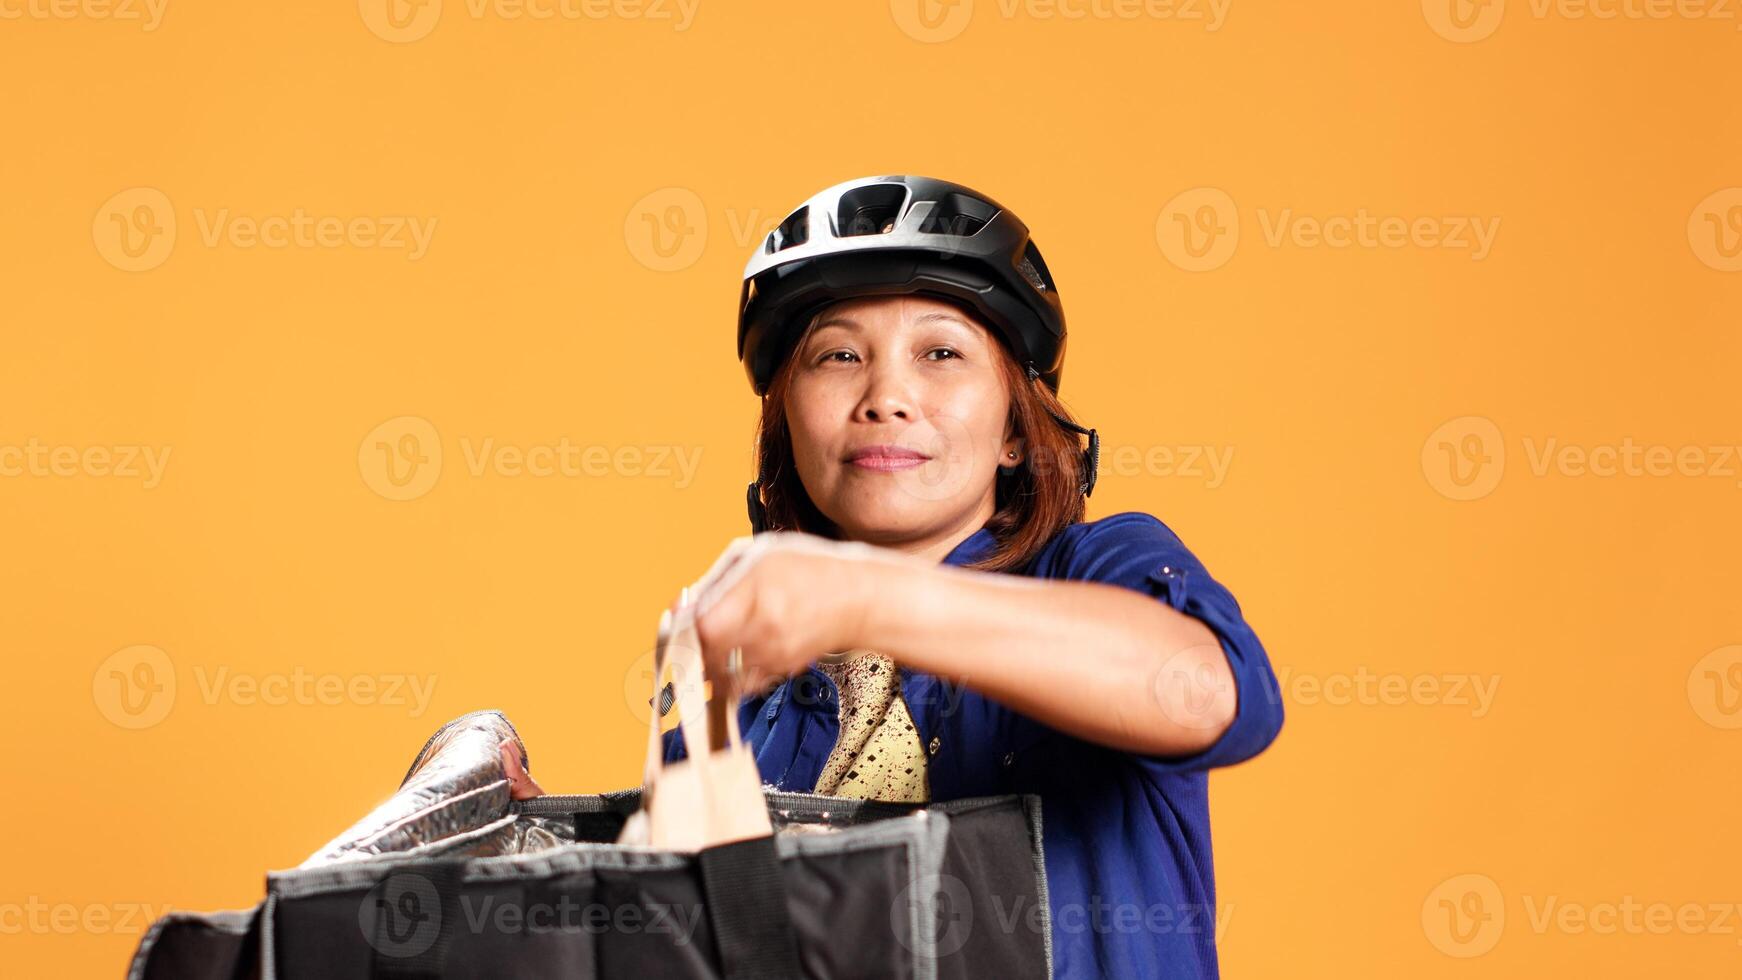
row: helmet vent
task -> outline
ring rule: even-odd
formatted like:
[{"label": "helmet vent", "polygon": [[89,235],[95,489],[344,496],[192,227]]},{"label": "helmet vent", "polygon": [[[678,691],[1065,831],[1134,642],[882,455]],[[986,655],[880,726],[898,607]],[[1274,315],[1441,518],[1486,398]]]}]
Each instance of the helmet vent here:
[{"label": "helmet vent", "polygon": [[808,221],[809,207],[805,206],[798,209],[768,236],[765,250],[767,254],[773,254],[779,251],[805,243],[808,239]]},{"label": "helmet vent", "polygon": [[987,225],[996,214],[996,208],[981,200],[962,194],[950,193],[935,201],[918,230],[922,233],[960,237],[970,237]]},{"label": "helmet vent", "polygon": [[1023,258],[1017,269],[1031,285],[1041,292],[1052,291],[1052,280],[1044,261],[1034,243],[1030,240],[1025,249]]},{"label": "helmet vent", "polygon": [[838,237],[854,237],[886,233],[892,230],[898,221],[907,192],[903,184],[872,184],[851,190],[841,196],[836,223]]}]

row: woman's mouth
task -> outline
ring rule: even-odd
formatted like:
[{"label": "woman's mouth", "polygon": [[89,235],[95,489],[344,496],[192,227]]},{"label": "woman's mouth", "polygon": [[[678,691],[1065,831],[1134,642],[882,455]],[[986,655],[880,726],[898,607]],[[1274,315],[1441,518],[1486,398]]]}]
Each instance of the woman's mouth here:
[{"label": "woman's mouth", "polygon": [[904,470],[922,465],[930,459],[929,455],[902,447],[884,444],[856,448],[846,456],[845,462],[866,469],[880,471]]}]

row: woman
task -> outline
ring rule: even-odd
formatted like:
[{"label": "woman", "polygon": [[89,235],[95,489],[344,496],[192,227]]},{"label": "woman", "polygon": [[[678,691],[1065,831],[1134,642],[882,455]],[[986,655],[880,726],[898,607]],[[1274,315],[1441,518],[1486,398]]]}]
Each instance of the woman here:
[{"label": "woman", "polygon": [[[931,800],[1019,792],[1040,795],[1057,977],[1215,977],[1214,886],[1205,773],[1262,752],[1281,728],[1280,695],[1265,653],[1232,597],[1162,522],[1135,511],[1082,522],[1099,450],[1056,398],[1065,343],[1062,307],[1045,265],[1017,217],[969,188],[919,176],[853,180],[812,197],[767,238],[745,272],[738,349],[762,402],[758,481],[749,487],[752,526],[774,532],[737,540],[694,588],[703,653],[716,666],[735,647],[750,685],[739,720],[765,782],[784,789],[893,800]],[[668,733],[667,758],[683,757],[681,733]]]}]

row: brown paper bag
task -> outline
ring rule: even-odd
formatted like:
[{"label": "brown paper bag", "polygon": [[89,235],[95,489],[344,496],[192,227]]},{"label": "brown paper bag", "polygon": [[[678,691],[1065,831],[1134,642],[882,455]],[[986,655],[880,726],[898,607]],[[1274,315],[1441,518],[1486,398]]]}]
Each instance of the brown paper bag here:
[{"label": "brown paper bag", "polygon": [[652,711],[641,809],[626,822],[617,842],[692,852],[715,845],[773,834],[756,762],[741,738],[737,720],[740,677],[714,678],[712,699],[703,698],[704,666],[696,628],[694,598],[686,589],[675,615],[669,610],[662,614],[655,660],[653,687],[656,710],[668,668],[671,673],[688,758],[670,765],[663,764],[659,711]]}]

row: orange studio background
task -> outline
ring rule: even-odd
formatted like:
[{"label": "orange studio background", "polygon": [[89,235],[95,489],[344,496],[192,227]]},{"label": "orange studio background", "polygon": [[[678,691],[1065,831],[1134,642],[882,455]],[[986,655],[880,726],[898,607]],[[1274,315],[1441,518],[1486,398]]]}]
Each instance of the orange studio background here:
[{"label": "orange studio background", "polygon": [[1223,961],[1227,976],[1734,976],[1742,971],[1742,573],[1742,397],[1741,6],[1732,0],[1507,0],[1305,5],[1266,0],[912,0],[821,4],[730,0],[377,0],[256,4],[194,0],[0,0],[0,745],[0,976],[118,976],[151,914],[253,904],[268,869],[292,866],[388,794],[430,730],[468,709],[502,707],[521,729],[546,789],[599,792],[638,781],[648,651],[659,612],[745,525],[755,401],[733,351],[733,309],[747,252],[786,210],[825,185],[871,173],[931,173],[981,188],[1027,220],[1060,282],[1072,330],[1062,396],[1106,444],[1091,518],[1133,508],[1158,514],[1230,585],[1270,650],[1288,702],[1285,732],[1263,757],[1212,777]]}]

